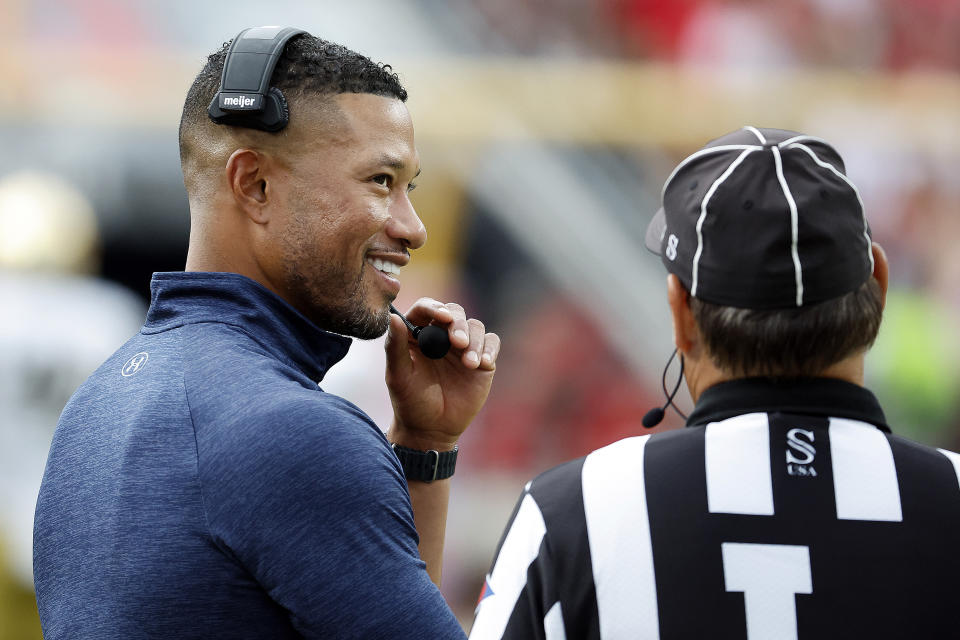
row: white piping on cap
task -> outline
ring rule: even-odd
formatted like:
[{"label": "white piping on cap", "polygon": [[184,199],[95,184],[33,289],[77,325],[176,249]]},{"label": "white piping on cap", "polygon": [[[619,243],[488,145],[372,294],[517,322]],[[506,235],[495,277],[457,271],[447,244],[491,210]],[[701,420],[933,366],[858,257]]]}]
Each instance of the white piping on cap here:
[{"label": "white piping on cap", "polygon": [[803,298],[803,292],[802,269],[799,258],[798,251],[798,215],[796,203],[783,174],[782,162],[779,148],[775,146],[770,148],[773,152],[777,176],[790,210],[791,216],[791,255],[793,260],[795,271],[796,293],[796,306],[802,306]]},{"label": "white piping on cap", "polygon": [[755,135],[759,139],[761,144],[766,144],[767,142],[766,138],[762,134],[757,128],[748,125],[748,126],[743,127],[743,129],[749,131]]},{"label": "white piping on cap", "polygon": [[[869,236],[867,219],[866,218],[864,205],[859,190],[851,180],[831,164],[823,161],[807,146],[798,142],[794,142],[789,145],[789,148],[797,148],[806,152],[814,161],[817,165],[830,170],[838,177],[842,180],[854,191],[861,209],[861,213],[864,225],[864,229],[863,234],[866,242],[868,259],[870,264],[871,275],[875,267],[872,249],[872,242]],[[819,141],[819,139],[806,136],[799,136],[803,138]]]},{"label": "white piping on cap", "polygon": [[832,145],[824,139],[817,137],[803,134],[784,140],[777,145],[781,150],[788,146],[803,141],[817,142],[833,149]]},{"label": "white piping on cap", "polygon": [[690,292],[692,296],[696,296],[698,284],[698,267],[703,245],[702,228],[707,212],[707,208],[709,201],[718,187],[727,179],[745,158],[748,155],[754,151],[763,149],[763,147],[750,145],[738,146],[744,150],[717,179],[712,184],[705,195],[701,205],[701,214],[698,220],[696,228],[698,245],[694,257],[692,265],[692,283]]},{"label": "white piping on cap", "polygon": [[762,146],[739,144],[741,145],[723,145],[702,149],[690,155],[677,165],[666,180],[663,186],[661,194],[661,202],[663,199],[668,186],[680,169],[693,160],[702,156],[723,151],[736,150],[746,150],[744,149],[758,150],[762,149]]}]

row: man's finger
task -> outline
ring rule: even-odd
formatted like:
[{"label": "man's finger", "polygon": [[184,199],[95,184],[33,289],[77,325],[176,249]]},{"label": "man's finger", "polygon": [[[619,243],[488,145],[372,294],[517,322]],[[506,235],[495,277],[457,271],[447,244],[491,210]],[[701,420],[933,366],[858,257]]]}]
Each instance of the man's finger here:
[{"label": "man's finger", "polygon": [[466,313],[463,307],[456,303],[442,303],[430,298],[421,298],[414,303],[406,313],[407,318],[414,324],[418,326],[424,326],[432,323],[445,327],[450,338],[451,344],[454,348],[462,350],[467,348],[470,343],[470,330],[467,324]]},{"label": "man's finger", "polygon": [[499,336],[495,333],[487,333],[484,337],[484,344],[480,364],[480,368],[486,370],[494,370],[496,367],[496,362],[500,351],[501,343]]},{"label": "man's finger", "polygon": [[470,344],[470,330],[467,323],[466,313],[463,307],[456,303],[451,302],[444,305],[452,319],[447,328],[452,346],[458,349],[466,349]]},{"label": "man's finger", "polygon": [[387,358],[387,373],[388,383],[391,376],[406,376],[411,373],[412,363],[409,352],[409,333],[406,326],[400,318],[391,313],[389,325],[384,346]]},{"label": "man's finger", "polygon": [[425,326],[432,323],[440,325],[446,325],[453,319],[450,310],[441,302],[434,299],[425,297],[419,299],[410,306],[404,314],[407,319],[416,326]]},{"label": "man's finger", "polygon": [[485,328],[482,322],[472,318],[466,321],[468,332],[469,342],[462,355],[462,362],[467,368],[474,369],[478,367],[481,363],[481,355],[483,352],[484,344]]}]

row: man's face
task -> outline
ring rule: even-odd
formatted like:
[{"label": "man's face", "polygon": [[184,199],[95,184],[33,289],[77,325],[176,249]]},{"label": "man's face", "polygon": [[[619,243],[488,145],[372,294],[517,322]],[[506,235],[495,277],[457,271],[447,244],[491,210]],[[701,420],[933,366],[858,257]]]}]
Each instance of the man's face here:
[{"label": "man's face", "polygon": [[289,145],[273,183],[279,211],[267,232],[264,270],[277,292],[321,328],[362,339],[381,336],[389,324],[389,303],[395,298],[401,286],[396,273],[409,261],[408,249],[420,248],[426,240],[426,232],[409,199],[410,184],[419,172],[419,158],[415,149],[412,122],[404,104],[396,99],[367,94],[340,94],[324,104],[301,101],[299,122],[292,122],[285,145]]}]

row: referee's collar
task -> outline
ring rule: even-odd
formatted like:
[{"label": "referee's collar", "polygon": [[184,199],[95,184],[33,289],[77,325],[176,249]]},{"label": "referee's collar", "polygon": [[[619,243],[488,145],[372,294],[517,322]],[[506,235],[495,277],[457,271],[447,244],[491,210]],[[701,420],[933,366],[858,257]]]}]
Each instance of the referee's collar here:
[{"label": "referee's collar", "polygon": [[687,426],[698,426],[744,414],[762,412],[777,412],[845,418],[871,423],[884,432],[890,432],[886,419],[877,399],[872,392],[858,385],[837,379],[823,378],[778,378],[759,377],[739,379],[720,383],[705,390],[701,395],[693,411],[688,417]]}]

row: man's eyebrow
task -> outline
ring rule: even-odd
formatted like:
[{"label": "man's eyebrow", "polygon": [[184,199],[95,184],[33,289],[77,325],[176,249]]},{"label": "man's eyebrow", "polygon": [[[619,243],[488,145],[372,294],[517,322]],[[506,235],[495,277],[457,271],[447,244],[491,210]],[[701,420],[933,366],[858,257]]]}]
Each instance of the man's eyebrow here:
[{"label": "man's eyebrow", "polygon": [[[402,159],[394,156],[385,155],[380,157],[377,163],[380,166],[385,166],[398,171],[401,171],[405,169],[407,165]],[[422,171],[422,167],[417,170],[414,178],[418,177]]]}]

